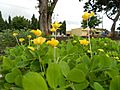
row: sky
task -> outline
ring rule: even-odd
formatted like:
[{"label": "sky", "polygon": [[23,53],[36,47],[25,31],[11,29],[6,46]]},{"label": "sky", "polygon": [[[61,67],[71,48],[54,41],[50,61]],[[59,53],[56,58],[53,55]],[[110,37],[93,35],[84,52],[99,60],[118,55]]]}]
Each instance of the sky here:
[{"label": "sky", "polygon": [[[70,30],[74,28],[80,28],[81,24],[82,18],[81,18],[84,12],[82,11],[84,11],[83,6],[84,6],[84,2],[79,2],[79,0],[58,0],[58,2],[55,8],[52,19],[54,21],[52,22],[57,21],[64,21],[65,19],[67,26],[67,30]],[[23,16],[28,19],[30,19],[31,18],[33,14],[35,14],[37,18],[39,16],[38,11],[39,10],[35,8],[38,4],[37,0],[0,0],[0,11],[2,11],[3,18],[6,19],[7,19],[10,14],[11,17],[18,16]],[[110,30],[111,27],[110,26],[112,25],[112,21],[110,20],[104,15],[103,18],[103,28],[109,30]],[[100,26],[99,24],[99,28],[102,28],[102,23]],[[101,17],[104,14],[100,14]]]}]

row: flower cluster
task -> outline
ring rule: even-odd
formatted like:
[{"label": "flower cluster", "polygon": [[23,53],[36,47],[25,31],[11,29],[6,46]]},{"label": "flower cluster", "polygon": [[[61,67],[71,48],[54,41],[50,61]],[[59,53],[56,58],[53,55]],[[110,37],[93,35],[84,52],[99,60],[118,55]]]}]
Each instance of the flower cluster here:
[{"label": "flower cluster", "polygon": [[79,40],[80,44],[84,45],[88,45],[89,44],[89,40],[88,42],[85,38],[84,40]]},{"label": "flower cluster", "polygon": [[52,24],[52,28],[50,30],[51,32],[55,32],[58,28],[59,30],[59,27],[63,24],[57,23],[59,22],[55,22]]},{"label": "flower cluster", "polygon": [[91,11],[90,13],[86,12],[84,12],[84,14],[82,16],[83,20],[87,20],[91,17],[95,15],[94,12]]},{"label": "flower cluster", "polygon": [[42,34],[41,30],[37,29],[38,30],[32,30],[31,32],[35,34],[37,36],[41,36]]},{"label": "flower cluster", "polygon": [[53,38],[52,39],[47,41],[47,44],[52,46],[55,47],[59,44],[59,41]]},{"label": "flower cluster", "polygon": [[35,44],[38,45],[42,45],[46,40],[46,38],[40,37],[36,38],[33,40],[34,45]]}]

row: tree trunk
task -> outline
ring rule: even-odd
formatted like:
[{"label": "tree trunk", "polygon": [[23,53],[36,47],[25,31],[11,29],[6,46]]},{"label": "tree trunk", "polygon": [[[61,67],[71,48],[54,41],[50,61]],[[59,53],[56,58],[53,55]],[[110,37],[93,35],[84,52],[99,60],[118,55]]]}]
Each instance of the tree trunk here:
[{"label": "tree trunk", "polygon": [[48,17],[47,21],[48,19],[48,30],[50,31],[52,19],[51,20],[52,15],[50,14],[49,13],[47,19]]},{"label": "tree trunk", "polygon": [[[39,7],[38,5],[39,9],[39,14],[40,14],[39,18],[40,24],[39,22],[40,26],[40,30],[41,30],[47,35],[49,32],[51,25],[51,20],[52,14],[56,5],[58,0],[53,0],[51,3],[50,1],[51,5],[51,6],[48,5],[49,1],[47,0],[38,0],[39,2]],[[50,10],[50,11],[47,10],[51,9]]]},{"label": "tree trunk", "polygon": [[118,21],[120,14],[120,6],[119,4],[119,9],[117,14],[115,18],[113,19],[113,23],[111,28],[111,32],[112,36],[110,37],[114,38],[115,37],[115,33],[116,23]]},{"label": "tree trunk", "polygon": [[39,11],[40,17],[39,16],[40,22],[40,30],[42,30],[45,34],[48,33],[48,28],[47,15],[47,7],[48,3],[47,0],[40,0],[42,1],[38,3],[40,3],[39,7]]}]

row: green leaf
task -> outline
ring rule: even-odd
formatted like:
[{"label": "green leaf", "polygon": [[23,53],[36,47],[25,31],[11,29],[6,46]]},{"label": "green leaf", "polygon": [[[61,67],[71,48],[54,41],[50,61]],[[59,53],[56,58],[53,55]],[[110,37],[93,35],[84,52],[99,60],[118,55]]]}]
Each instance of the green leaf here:
[{"label": "green leaf", "polygon": [[78,84],[74,84],[74,86],[75,90],[82,90],[87,88],[89,84],[90,83],[86,80],[83,82]]},{"label": "green leaf", "polygon": [[114,79],[113,77],[110,83],[110,90],[119,90],[120,88],[120,74],[119,76],[115,76]]},{"label": "green leaf", "polygon": [[5,79],[8,83],[14,83],[15,82],[15,78],[19,75],[21,75],[21,71],[18,69],[13,69],[11,73],[6,74]]},{"label": "green leaf", "polygon": [[119,69],[118,68],[115,68],[111,69],[107,71],[106,71],[110,78],[111,77],[112,78],[119,75]]},{"label": "green leaf", "polygon": [[63,75],[66,77],[67,77],[67,75],[70,71],[70,67],[69,66],[65,61],[61,61],[60,63],[60,67]]},{"label": "green leaf", "polygon": [[78,83],[83,82],[85,79],[85,73],[81,70],[75,68],[73,69],[68,73],[67,78],[68,80]]},{"label": "green leaf", "polygon": [[22,87],[22,75],[18,75],[15,79],[15,84],[18,86]]},{"label": "green leaf", "polygon": [[94,89],[97,90],[104,90],[104,89],[99,83],[95,82],[94,83]]},{"label": "green leaf", "polygon": [[75,68],[82,70],[86,75],[88,71],[88,68],[86,64],[82,63],[78,64],[77,64]]},{"label": "green leaf", "polygon": [[66,49],[68,51],[70,51],[73,46],[70,40],[67,42]]},{"label": "green leaf", "polygon": [[90,61],[90,59],[87,55],[83,55],[85,56],[82,56],[82,61],[84,64],[89,65]]},{"label": "green leaf", "polygon": [[24,76],[23,77],[23,86],[24,90],[48,90],[47,84],[46,83],[42,76],[38,73],[34,72],[30,72],[28,73]]},{"label": "green leaf", "polygon": [[59,64],[58,64],[53,63],[49,64],[46,75],[48,83],[51,88],[56,88],[59,84],[61,77],[61,73]]},{"label": "green leaf", "polygon": [[29,64],[29,61],[19,61],[16,65],[16,67],[21,68],[23,68]]},{"label": "green leaf", "polygon": [[6,73],[5,80],[9,83],[14,83],[15,79],[15,78],[13,73],[8,73],[7,75]]},{"label": "green leaf", "polygon": [[11,69],[13,64],[12,63],[7,57],[3,57],[3,67],[6,71],[7,70]]},{"label": "green leaf", "polygon": [[40,64],[38,60],[33,60],[35,61],[32,61],[30,65],[30,69],[33,71],[40,71]]}]

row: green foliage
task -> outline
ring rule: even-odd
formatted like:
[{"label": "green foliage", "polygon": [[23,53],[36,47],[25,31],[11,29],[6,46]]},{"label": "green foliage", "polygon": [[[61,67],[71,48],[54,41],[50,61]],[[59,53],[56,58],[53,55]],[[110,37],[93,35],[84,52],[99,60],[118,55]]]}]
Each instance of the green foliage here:
[{"label": "green foliage", "polygon": [[[117,90],[119,87],[119,83],[120,59],[120,45],[116,42],[110,39],[106,38],[92,38],[91,41],[92,46],[92,50],[90,53],[89,49],[89,45],[81,45],[78,41],[85,38],[74,37],[73,39],[65,41],[61,41],[57,47],[51,47],[44,43],[41,45],[36,45],[31,42],[30,41],[30,46],[32,46],[36,50],[32,50],[28,48],[28,38],[25,38],[28,33],[28,32],[24,31],[24,35],[17,36],[17,38],[24,37],[25,41],[16,46],[11,48],[7,48],[5,51],[5,55],[1,57],[0,58],[0,73],[2,74],[2,78],[0,78],[0,89],[7,90],[60,90],[91,90],[95,89],[96,90],[109,90],[109,88],[112,90]],[[56,59],[54,55],[54,54],[56,51]],[[72,41],[76,40],[76,42],[75,43]],[[33,40],[35,36],[32,36]],[[91,56],[90,54],[92,54],[92,58]],[[32,34],[29,33],[31,36]],[[56,50],[55,52],[53,51]]]},{"label": "green foliage", "polygon": [[19,29],[20,30],[21,29],[28,28],[30,24],[29,25],[29,20],[25,19],[26,18],[19,16],[17,16],[13,18],[11,24],[14,29]]},{"label": "green foliage", "polygon": [[46,83],[42,76],[38,73],[34,72],[30,72],[26,74],[23,78],[23,86],[24,90],[48,90],[47,84]]},{"label": "green foliage", "polygon": [[120,87],[120,76],[115,76],[117,77],[114,77],[110,83],[110,90],[118,90]]},{"label": "green foliage", "polygon": [[66,35],[66,21],[64,21],[60,24],[62,24],[60,27],[59,32],[60,30],[60,34],[64,33],[62,34]]},{"label": "green foliage", "polygon": [[52,63],[48,65],[48,70],[47,68],[46,76],[48,83],[50,87],[55,89],[55,87],[56,89],[59,84],[61,77],[61,73],[59,64],[56,64]]},{"label": "green foliage", "polygon": [[95,82],[94,81],[94,86],[95,90],[104,90],[104,89],[99,83]]},{"label": "green foliage", "polygon": [[2,14],[0,10],[0,33],[4,28],[5,30],[5,25],[4,27],[5,23],[3,17],[2,19]]},{"label": "green foliage", "polygon": [[33,29],[38,29],[38,24],[39,26],[37,19],[36,20],[34,13],[31,19],[31,23],[30,28]]},{"label": "green foliage", "polygon": [[100,18],[98,20],[98,17],[94,16],[93,17],[92,16],[88,22],[83,20],[82,23],[81,23],[83,28],[87,28],[87,26],[90,28],[94,28],[100,24],[101,23]]}]

